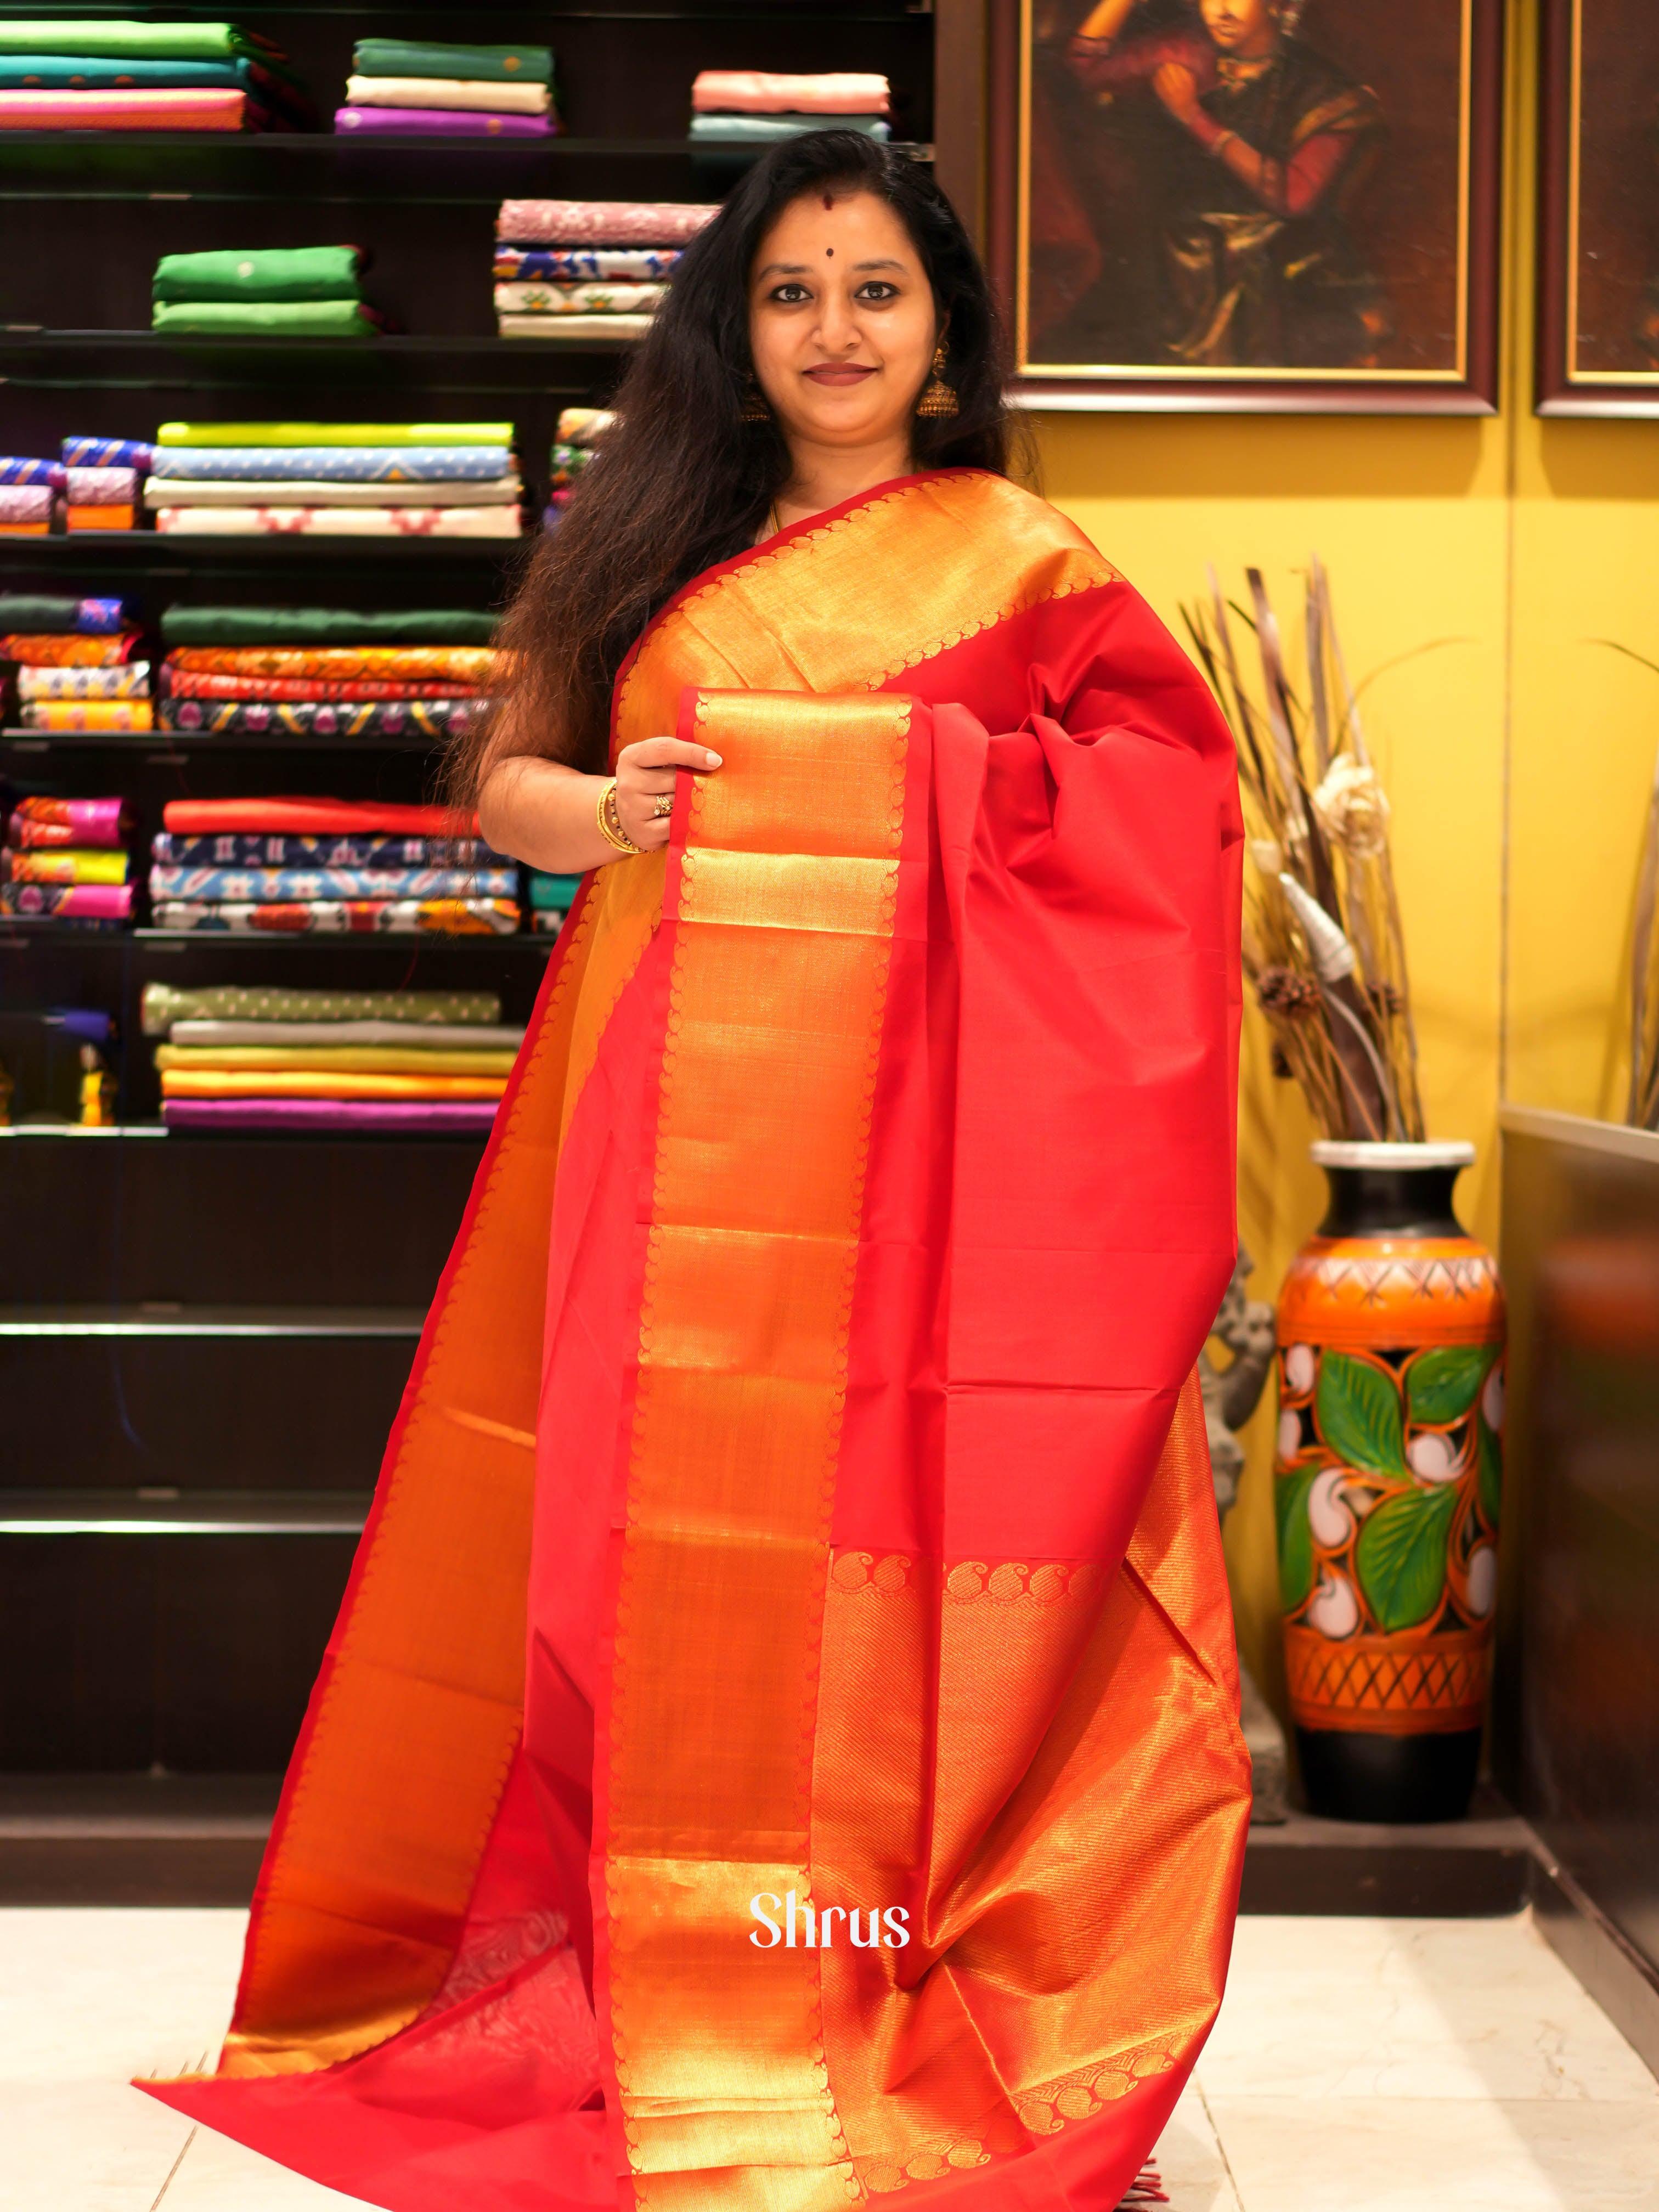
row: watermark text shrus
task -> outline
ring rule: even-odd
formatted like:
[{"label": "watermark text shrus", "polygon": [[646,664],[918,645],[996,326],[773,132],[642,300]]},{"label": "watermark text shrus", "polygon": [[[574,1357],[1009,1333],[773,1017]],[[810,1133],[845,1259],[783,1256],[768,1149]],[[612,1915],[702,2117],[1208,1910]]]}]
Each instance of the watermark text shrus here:
[{"label": "watermark text shrus", "polygon": [[750,1899],[750,1913],[761,1927],[750,1931],[749,1941],[759,1948],[833,1948],[837,1920],[847,1923],[852,1945],[858,1948],[902,1948],[908,1944],[908,1911],[902,1907],[861,1909],[828,1905],[817,1911],[809,1905],[799,1905],[793,1889],[782,1899],[772,1893],[762,1893]]}]

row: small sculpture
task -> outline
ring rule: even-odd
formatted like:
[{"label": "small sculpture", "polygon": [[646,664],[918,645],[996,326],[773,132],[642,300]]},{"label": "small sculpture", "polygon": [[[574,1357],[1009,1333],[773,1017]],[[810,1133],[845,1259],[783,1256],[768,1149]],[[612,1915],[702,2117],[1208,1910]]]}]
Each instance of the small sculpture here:
[{"label": "small sculpture", "polygon": [[[1276,1345],[1273,1307],[1248,1296],[1244,1283],[1255,1267],[1249,1252],[1243,1246],[1211,1334],[1235,1355],[1226,1369],[1217,1368],[1206,1349],[1200,1354],[1199,1370],[1218,1516],[1223,1520],[1235,1502],[1246,1455],[1236,1435],[1255,1411],[1272,1368]],[[1242,1725],[1253,1765],[1253,1824],[1279,1824],[1286,1819],[1285,1745],[1282,1729],[1241,1663]]]}]

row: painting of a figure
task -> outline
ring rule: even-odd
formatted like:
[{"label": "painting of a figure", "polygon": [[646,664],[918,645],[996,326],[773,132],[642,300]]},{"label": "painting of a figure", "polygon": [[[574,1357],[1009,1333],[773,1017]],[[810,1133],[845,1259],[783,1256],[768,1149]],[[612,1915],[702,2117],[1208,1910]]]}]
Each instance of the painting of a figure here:
[{"label": "painting of a figure", "polygon": [[1473,31],[1474,0],[1023,0],[1018,312],[1020,368],[1030,374],[1180,379],[1467,379],[1469,374],[1472,164],[1477,155],[1474,98],[1481,58]]},{"label": "painting of a figure", "polygon": [[1556,115],[1548,119],[1544,233],[1549,252],[1540,299],[1553,328],[1547,332],[1546,357],[1554,352],[1559,374],[1549,380],[1590,398],[1626,384],[1659,406],[1659,13],[1650,0],[1555,0],[1551,26],[1556,51],[1547,81],[1559,102]]}]

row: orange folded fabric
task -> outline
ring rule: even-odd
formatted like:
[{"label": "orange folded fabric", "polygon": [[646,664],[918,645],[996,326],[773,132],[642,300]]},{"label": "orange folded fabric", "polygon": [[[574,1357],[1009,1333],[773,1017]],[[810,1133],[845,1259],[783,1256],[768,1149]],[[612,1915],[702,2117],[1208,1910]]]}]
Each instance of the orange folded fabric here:
[{"label": "orange folded fabric", "polygon": [[167,654],[165,665],[170,670],[191,673],[269,678],[441,679],[474,686],[489,681],[495,656],[489,647],[448,646],[276,647],[204,647],[177,648]]},{"label": "orange folded fabric", "polygon": [[110,667],[127,662],[140,635],[136,630],[112,635],[94,635],[20,633],[0,635],[0,659],[37,666]]}]

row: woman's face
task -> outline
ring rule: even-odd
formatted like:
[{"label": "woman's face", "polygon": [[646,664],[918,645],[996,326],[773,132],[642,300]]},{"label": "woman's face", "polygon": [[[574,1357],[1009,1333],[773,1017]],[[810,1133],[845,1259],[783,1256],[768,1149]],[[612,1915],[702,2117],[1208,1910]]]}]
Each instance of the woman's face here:
[{"label": "woman's face", "polygon": [[908,429],[917,397],[930,370],[938,337],[934,301],[920,257],[902,222],[883,200],[860,190],[843,194],[813,193],[789,204],[760,242],[750,279],[750,337],[756,377],[787,437],[846,448],[875,444]]},{"label": "woman's face", "polygon": [[1257,58],[1271,52],[1276,41],[1278,27],[1277,11],[1269,0],[1200,0],[1201,14],[1211,40],[1222,52],[1243,58]]}]

